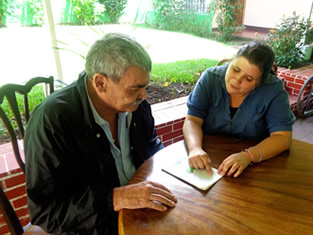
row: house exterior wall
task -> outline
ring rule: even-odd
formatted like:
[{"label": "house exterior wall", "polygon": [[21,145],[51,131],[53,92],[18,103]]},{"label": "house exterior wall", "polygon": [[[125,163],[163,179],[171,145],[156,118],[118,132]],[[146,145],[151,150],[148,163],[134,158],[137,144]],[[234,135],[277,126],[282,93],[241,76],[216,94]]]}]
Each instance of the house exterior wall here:
[{"label": "house exterior wall", "polygon": [[[310,12],[312,1],[310,0],[264,0],[245,0],[245,4],[243,16],[243,25],[246,26],[261,28],[275,28],[281,21],[282,17],[289,17],[294,15],[298,15],[302,17],[308,18]],[[216,22],[216,12],[213,19],[213,28],[217,28],[218,26]]]},{"label": "house exterior wall", "polygon": [[312,1],[310,0],[273,0],[246,0],[246,4],[245,9],[243,23],[244,26],[249,26],[265,28],[274,28],[280,23],[282,18],[286,17],[290,17],[294,15],[299,15],[299,16],[307,18],[310,12]]}]

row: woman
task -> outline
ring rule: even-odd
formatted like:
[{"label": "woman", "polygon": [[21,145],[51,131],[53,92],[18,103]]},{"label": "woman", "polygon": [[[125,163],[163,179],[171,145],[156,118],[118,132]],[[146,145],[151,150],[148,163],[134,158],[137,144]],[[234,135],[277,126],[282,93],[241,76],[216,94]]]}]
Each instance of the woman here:
[{"label": "woman", "polygon": [[278,78],[271,74],[272,67],[275,55],[270,47],[264,43],[259,41],[254,41],[248,43],[241,48],[233,59],[228,65],[213,67],[206,70],[199,80],[195,88],[188,98],[188,113],[185,120],[183,129],[186,142],[189,150],[189,154],[188,158],[190,167],[201,169],[206,168],[211,175],[211,161],[208,155],[202,148],[202,141],[203,135],[227,135],[237,139],[251,139],[260,141],[257,145],[249,147],[241,152],[232,154],[225,159],[218,168],[218,172],[222,175],[232,175],[235,177],[239,176],[250,163],[256,163],[273,157],[290,148],[292,139],[292,125],[296,119],[290,109],[288,95],[283,86],[283,83]]}]

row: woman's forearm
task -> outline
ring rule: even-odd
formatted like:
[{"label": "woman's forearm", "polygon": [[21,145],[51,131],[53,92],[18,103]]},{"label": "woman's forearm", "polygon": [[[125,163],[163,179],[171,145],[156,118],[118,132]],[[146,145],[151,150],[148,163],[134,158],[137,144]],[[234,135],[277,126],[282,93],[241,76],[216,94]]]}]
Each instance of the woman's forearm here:
[{"label": "woman's forearm", "polygon": [[202,125],[201,120],[194,120],[195,117],[191,117],[187,115],[183,126],[183,130],[185,141],[187,145],[189,151],[190,151],[197,148],[202,148],[203,134],[202,128],[201,125]]},{"label": "woman's forearm", "polygon": [[292,133],[288,131],[283,131],[281,132],[276,132],[271,134],[271,136],[265,139],[258,144],[249,148],[248,149],[253,156],[254,158],[254,162],[259,162],[273,157],[290,148],[292,140]]}]

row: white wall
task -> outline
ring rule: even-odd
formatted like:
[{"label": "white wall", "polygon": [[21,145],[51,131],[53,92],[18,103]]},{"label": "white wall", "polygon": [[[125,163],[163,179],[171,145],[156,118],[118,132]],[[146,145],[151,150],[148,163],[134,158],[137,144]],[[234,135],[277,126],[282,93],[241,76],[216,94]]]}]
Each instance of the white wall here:
[{"label": "white wall", "polygon": [[293,16],[294,13],[303,17],[308,18],[310,9],[311,8],[312,0],[246,0],[246,5],[243,22],[243,25],[248,26],[260,27],[269,28],[273,28],[278,25],[283,17],[288,17]]}]

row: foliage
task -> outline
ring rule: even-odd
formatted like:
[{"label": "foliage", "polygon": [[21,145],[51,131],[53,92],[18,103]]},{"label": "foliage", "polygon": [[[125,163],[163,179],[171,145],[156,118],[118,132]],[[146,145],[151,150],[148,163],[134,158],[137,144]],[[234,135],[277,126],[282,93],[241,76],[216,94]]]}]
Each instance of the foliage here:
[{"label": "foliage", "polygon": [[44,19],[43,4],[41,0],[27,0],[26,3],[27,11],[30,11],[33,16],[33,25],[43,25],[44,23]]},{"label": "foliage", "polygon": [[[303,54],[301,50],[301,45],[303,45],[303,37],[307,24],[307,23],[304,19],[300,19],[298,15],[293,17],[290,17],[283,20],[280,25],[277,26],[277,30],[271,30],[266,36],[266,41],[272,48],[275,53],[276,57],[276,62],[278,66],[289,68],[294,68],[298,65],[303,62]],[[306,43],[312,42],[313,36],[313,31],[310,27],[307,33],[308,37],[307,38]]]},{"label": "foliage", "polygon": [[226,41],[230,40],[233,33],[234,33],[240,22],[238,22],[237,17],[238,17],[243,6],[240,0],[215,0],[215,6],[217,14],[216,19],[218,26],[218,30],[221,35],[221,36],[220,40],[225,41]]},{"label": "foliage", "polygon": [[160,82],[163,83],[167,82],[176,83],[195,83],[198,79],[200,74],[208,68],[216,65],[217,61],[213,60],[203,59],[197,59],[193,60],[179,61],[168,63],[153,64],[151,75],[151,81],[156,83]]},{"label": "foliage", "polygon": [[6,26],[6,17],[12,15],[14,13],[14,9],[13,4],[14,2],[7,0],[0,0],[0,28]]},{"label": "foliage", "polygon": [[112,24],[117,24],[120,18],[123,14],[123,12],[127,4],[127,0],[99,0],[99,3],[103,4],[105,8],[105,11],[109,16]]},{"label": "foliage", "polygon": [[153,27],[171,31],[189,33],[204,37],[206,37],[211,33],[211,29],[213,17],[214,8],[213,1],[209,6],[204,13],[201,13],[202,20],[198,20],[200,15],[194,7],[198,2],[197,0],[153,0],[153,16],[148,23]]},{"label": "foliage", "polygon": [[81,25],[91,25],[95,24],[97,17],[97,16],[95,13],[95,4],[96,0],[71,0],[73,1],[74,15]]},{"label": "foliage", "polygon": [[[28,93],[29,109],[30,113],[34,110],[36,106],[37,106],[43,101],[45,97],[43,89],[43,86],[39,85],[34,87],[33,87],[29,94]],[[6,99],[4,99],[3,104],[2,102],[1,106],[5,113],[9,114],[8,115],[9,120],[10,120],[14,119],[13,114],[8,103]],[[16,95],[17,99],[18,107],[20,111],[20,113],[23,113],[23,95],[19,94]],[[0,136],[5,134],[7,133],[4,125],[1,120],[0,122]],[[17,126],[17,125],[13,122],[13,126],[16,130]]]}]

